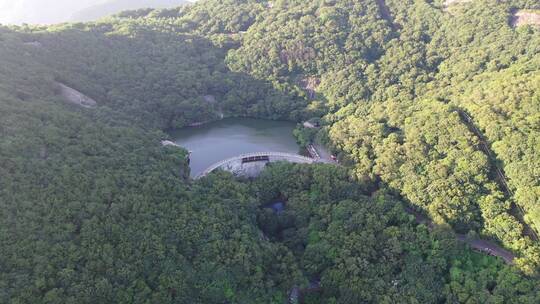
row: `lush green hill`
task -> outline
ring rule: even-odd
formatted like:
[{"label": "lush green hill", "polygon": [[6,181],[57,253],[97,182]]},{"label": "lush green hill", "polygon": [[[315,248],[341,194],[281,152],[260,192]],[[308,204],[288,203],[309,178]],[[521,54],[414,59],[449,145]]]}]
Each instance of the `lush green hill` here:
[{"label": "lush green hill", "polygon": [[[535,8],[535,1],[473,1],[446,8],[442,1],[383,1],[207,0],[181,8],[129,11],[96,22],[43,27],[0,27],[0,269],[0,303],[284,303],[290,290],[321,282],[315,292],[305,293],[305,303],[539,303],[540,246],[531,232],[539,228],[539,70],[540,30],[533,27],[513,28],[509,22],[515,8]],[[340,156],[343,167],[274,164],[255,181],[238,180],[226,173],[217,173],[198,181],[191,181],[184,149],[160,146],[165,130],[217,118],[221,111],[227,116],[245,116],[300,121],[317,116],[324,124],[318,135]],[[471,251],[455,239],[454,232],[484,237],[512,251],[517,257],[514,265],[506,265],[500,259]],[[57,83],[64,83],[96,100],[98,106],[84,109],[63,100]],[[278,198],[287,200],[286,212],[277,215],[262,206]],[[434,229],[417,223],[405,208],[427,215],[435,224]],[[213,95],[218,102],[209,106],[206,96]]]},{"label": "lush green hill", "polygon": [[109,1],[83,9],[73,14],[71,20],[75,22],[84,22],[96,20],[108,16],[118,13],[122,11],[150,8],[167,8],[179,6],[191,2],[184,0],[109,0]]}]

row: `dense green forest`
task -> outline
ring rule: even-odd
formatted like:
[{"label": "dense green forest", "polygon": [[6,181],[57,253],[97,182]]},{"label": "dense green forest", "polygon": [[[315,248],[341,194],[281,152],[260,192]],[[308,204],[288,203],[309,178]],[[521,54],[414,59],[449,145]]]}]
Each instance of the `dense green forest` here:
[{"label": "dense green forest", "polygon": [[[540,29],[533,26],[513,27],[510,21],[516,9],[540,9],[536,0],[477,0],[448,6],[441,0],[277,0],[200,0],[197,4],[171,9],[128,11],[96,22],[55,25],[0,27],[0,303],[285,303],[292,289],[302,290],[303,303],[540,303],[540,244],[535,235],[540,229]],[[167,130],[224,117],[242,116],[299,121],[316,118],[323,126],[318,132],[297,129],[302,144],[316,135],[338,155],[343,166],[272,164],[255,180],[242,180],[221,171],[196,181],[190,179],[186,150],[159,145]],[[491,240],[517,255],[513,265],[472,250],[456,240],[455,233]],[[96,107],[86,109],[64,101],[58,83],[75,88],[98,102]],[[407,209],[428,216],[435,225],[419,224]],[[279,200],[285,203],[285,211],[276,212],[267,205]]]}]

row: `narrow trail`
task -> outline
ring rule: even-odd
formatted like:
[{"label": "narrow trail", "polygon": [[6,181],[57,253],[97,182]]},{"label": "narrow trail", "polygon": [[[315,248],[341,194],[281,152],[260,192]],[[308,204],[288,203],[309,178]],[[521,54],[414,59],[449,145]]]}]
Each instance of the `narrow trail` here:
[{"label": "narrow trail", "polygon": [[[459,109],[457,111],[461,119],[471,132],[475,134],[479,140],[481,149],[488,157],[492,166],[492,171],[498,184],[504,191],[508,199],[511,199],[514,195],[514,193],[509,186],[505,175],[502,169],[497,164],[497,157],[491,150],[487,140],[481,131],[476,126],[471,116],[463,110]],[[524,234],[534,240],[539,241],[538,234],[524,219],[525,211],[522,207],[512,201],[511,206],[511,214],[517,218],[524,227]]]}]

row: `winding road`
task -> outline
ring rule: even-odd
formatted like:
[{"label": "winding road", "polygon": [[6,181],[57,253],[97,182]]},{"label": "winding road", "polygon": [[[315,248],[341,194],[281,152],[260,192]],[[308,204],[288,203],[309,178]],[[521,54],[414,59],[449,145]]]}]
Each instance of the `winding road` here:
[{"label": "winding road", "polygon": [[[485,240],[481,239],[471,239],[466,236],[468,235],[460,234],[456,234],[456,239],[461,242],[465,243],[469,246],[476,251],[484,253],[490,255],[502,258],[507,264],[512,264],[515,257],[513,253],[505,249],[490,241]],[[405,207],[405,212],[414,216],[417,223],[426,225],[431,232],[435,227],[434,223],[426,216],[420,213],[409,207]]]}]

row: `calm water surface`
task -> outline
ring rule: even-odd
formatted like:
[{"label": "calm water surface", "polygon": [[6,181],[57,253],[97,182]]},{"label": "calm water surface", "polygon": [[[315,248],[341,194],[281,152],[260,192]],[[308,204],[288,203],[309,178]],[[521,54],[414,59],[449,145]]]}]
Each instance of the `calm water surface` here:
[{"label": "calm water surface", "polygon": [[299,147],[294,138],[292,132],[296,123],[277,121],[273,121],[256,119],[236,118],[230,118],[193,128],[186,128],[174,131],[170,133],[174,142],[192,152],[190,165],[191,169],[191,176],[196,176],[211,165],[221,160],[245,153],[258,152],[276,152],[299,153]]}]

